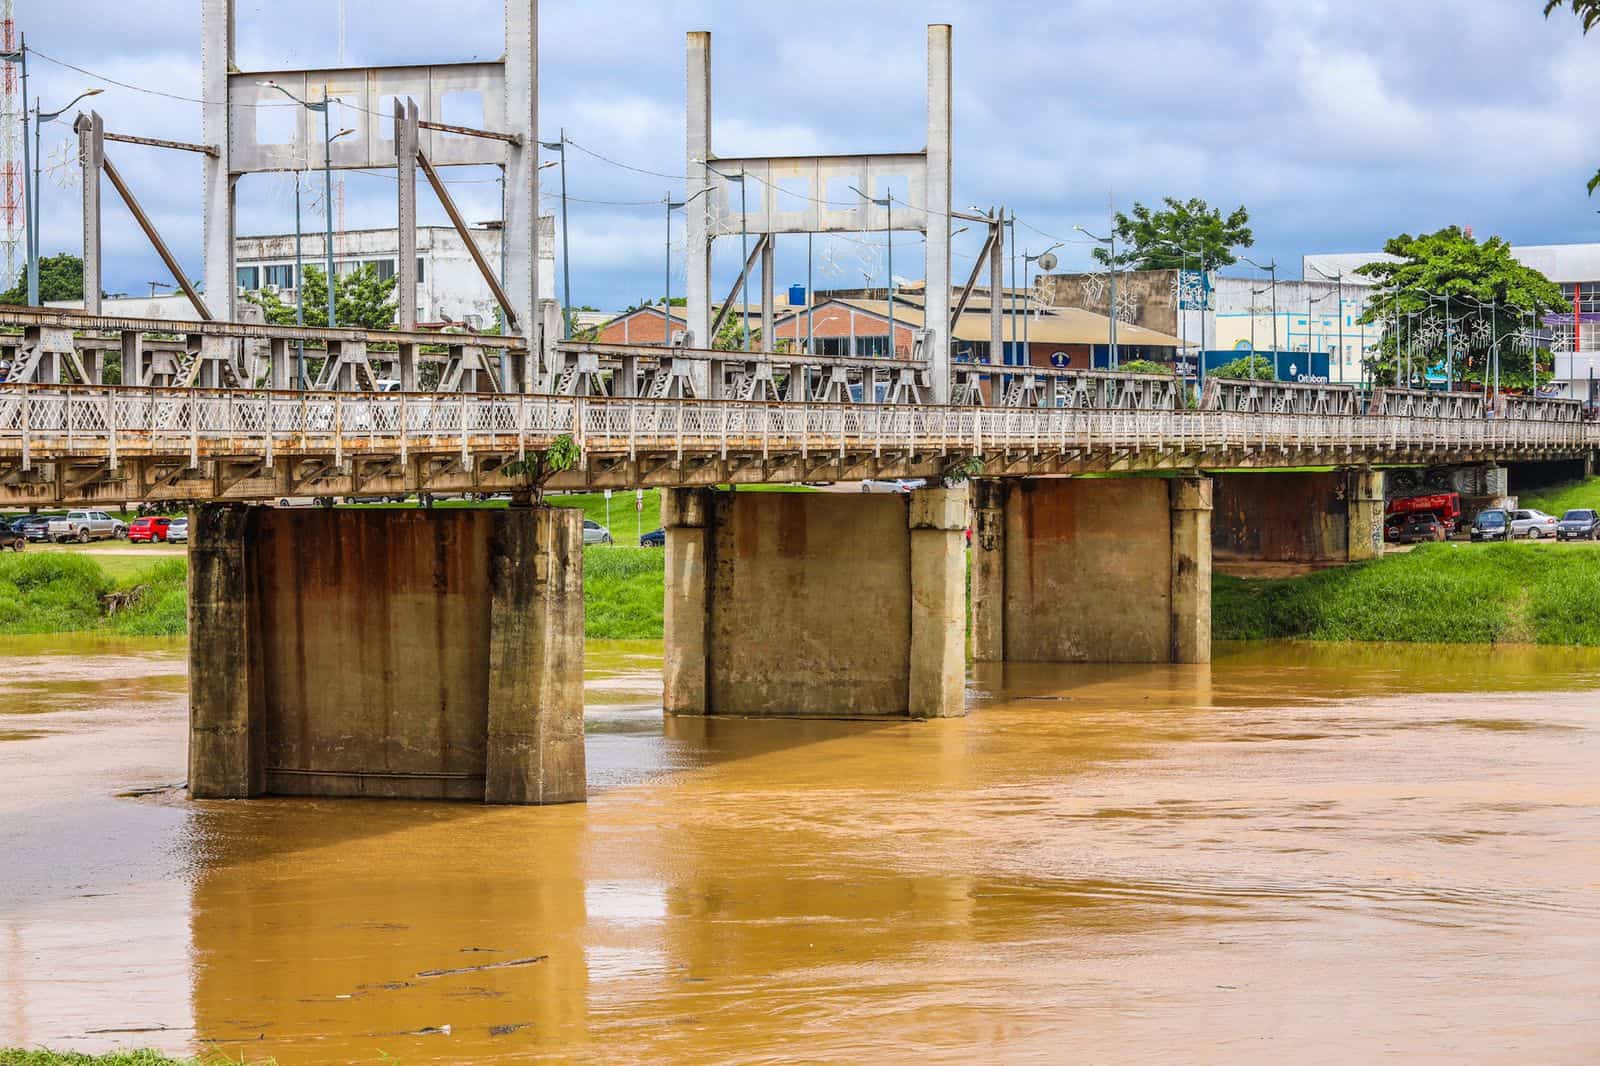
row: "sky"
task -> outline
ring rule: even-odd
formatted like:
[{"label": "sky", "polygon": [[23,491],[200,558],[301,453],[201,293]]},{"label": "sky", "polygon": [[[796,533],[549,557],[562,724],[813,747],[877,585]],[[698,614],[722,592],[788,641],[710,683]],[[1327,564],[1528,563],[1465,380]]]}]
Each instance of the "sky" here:
[{"label": "sky", "polygon": [[[539,9],[541,138],[566,130],[573,304],[615,309],[661,294],[667,251],[661,197],[684,195],[684,32],[713,31],[713,145],[720,156],[921,150],[925,140],[925,24],[954,25],[954,207],[1004,205],[1019,218],[1018,244],[1037,253],[1063,237],[1060,269],[1087,268],[1090,247],[1073,225],[1104,233],[1110,206],[1200,196],[1219,208],[1248,207],[1256,240],[1251,256],[1297,275],[1301,254],[1376,249],[1389,236],[1459,224],[1521,244],[1600,240],[1600,202],[1583,188],[1600,163],[1600,32],[1586,39],[1571,15],[1542,18],[1543,0],[1210,0],[1057,0],[1049,4],[948,0],[755,4],[735,0],[544,0]],[[30,49],[30,88],[50,110],[92,85],[105,90],[91,101],[111,131],[192,141],[201,139],[199,0],[14,0]],[[497,58],[504,38],[501,0],[345,0],[345,63],[384,65]],[[338,0],[238,0],[238,66],[247,71],[336,65],[339,57]],[[107,148],[191,277],[200,276],[201,180],[199,157],[121,144]],[[103,196],[105,288],[139,294],[168,275],[108,186]],[[817,288],[885,281],[882,232],[815,239],[812,263]],[[254,174],[239,182],[239,233],[293,232],[292,179]],[[81,251],[79,196],[68,166],[58,165],[43,178],[42,252]],[[343,224],[350,229],[395,224],[394,181],[385,175],[347,174]],[[500,195],[491,170],[456,168],[448,176],[469,220],[497,219]],[[805,282],[805,239],[785,237],[777,245],[779,286]],[[924,252],[916,233],[896,234],[895,275],[920,279]],[[718,242],[712,287],[720,294],[736,277],[738,239]],[[956,235],[953,274],[964,279],[982,238],[972,231]],[[71,133],[65,120],[44,127],[44,162],[60,161]],[[675,220],[674,289],[683,292],[682,214]],[[447,221],[425,188],[418,196],[422,223]],[[543,171],[546,213],[553,209],[558,170]],[[320,198],[304,224],[320,229]]]}]

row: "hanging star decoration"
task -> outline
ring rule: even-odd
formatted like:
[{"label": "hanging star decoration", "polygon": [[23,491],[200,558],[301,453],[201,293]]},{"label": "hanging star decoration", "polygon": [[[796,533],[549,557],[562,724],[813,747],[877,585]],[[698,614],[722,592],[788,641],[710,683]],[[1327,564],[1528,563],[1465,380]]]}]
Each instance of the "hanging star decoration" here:
[{"label": "hanging star decoration", "polygon": [[823,248],[820,266],[820,270],[824,277],[830,280],[835,281],[842,276],[844,267],[838,262],[837,248],[833,239],[829,238]]},{"label": "hanging star decoration", "polygon": [[1139,306],[1138,302],[1134,295],[1126,290],[1118,292],[1117,305],[1117,316],[1119,320],[1132,324],[1136,319]]},{"label": "hanging star decoration", "polygon": [[45,169],[59,188],[76,188],[81,182],[81,166],[79,146],[75,141],[63,140],[51,149]]},{"label": "hanging star decoration", "polygon": [[1092,273],[1085,276],[1083,282],[1084,295],[1090,304],[1098,304],[1106,292],[1107,275],[1099,273]]}]

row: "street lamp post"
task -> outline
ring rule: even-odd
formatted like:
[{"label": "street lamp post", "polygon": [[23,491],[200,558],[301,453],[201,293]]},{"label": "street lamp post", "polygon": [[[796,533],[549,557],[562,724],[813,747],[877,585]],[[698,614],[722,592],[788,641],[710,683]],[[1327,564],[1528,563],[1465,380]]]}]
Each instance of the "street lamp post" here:
[{"label": "street lamp post", "polygon": [[1274,257],[1269,264],[1263,265],[1248,257],[1240,257],[1243,261],[1261,270],[1269,272],[1270,276],[1272,326],[1273,346],[1273,362],[1276,374],[1277,354],[1279,344],[1278,329],[1278,316],[1276,296],[1276,273],[1278,265]]},{"label": "street lamp post", "polygon": [[[748,261],[749,253],[748,246],[747,175],[744,169],[736,176],[717,169],[709,162],[704,162],[706,168],[728,182],[738,182],[741,192],[740,204],[741,226],[741,265],[742,279],[740,289],[740,299],[743,305],[742,312],[743,334],[743,350],[750,351],[750,335],[748,289],[748,272],[744,271],[744,263]],[[709,346],[714,346],[714,338],[707,341]]]},{"label": "street lamp post", "polygon": [[1047,272],[1055,267],[1056,259],[1053,254],[1056,249],[1064,246],[1064,242],[1058,241],[1042,252],[1037,254],[1023,253],[1024,269],[1024,291],[1030,294],[1025,299],[1023,325],[1023,355],[1022,365],[1032,365],[1029,332],[1028,302],[1031,302],[1031,266],[1036,262],[1041,263],[1041,269]]},{"label": "street lamp post", "polygon": [[[333,211],[331,177],[331,144],[336,137],[331,130],[331,101],[327,86],[323,85],[323,99],[315,102],[300,99],[276,82],[268,81],[266,85],[277,90],[308,111],[323,115],[325,160],[324,176],[325,260],[327,291],[327,325],[331,328],[336,326],[336,303],[333,242]],[[337,136],[342,136],[353,131],[343,129]]]},{"label": "street lamp post", "polygon": [[35,271],[31,267],[36,254],[36,240],[33,221],[36,193],[30,186],[29,112],[26,34],[21,34],[19,47],[15,51],[0,53],[0,61],[17,64],[20,69],[20,76],[22,100],[22,128],[24,196],[25,268],[28,277],[29,303],[37,305]]},{"label": "street lamp post", "polygon": [[1108,368],[1115,371],[1118,367],[1117,324],[1117,281],[1116,230],[1111,228],[1110,237],[1100,237],[1078,225],[1074,225],[1074,229],[1096,242],[1109,246],[1109,260],[1110,282],[1108,304]]},{"label": "street lamp post", "polygon": [[1345,319],[1343,303],[1342,281],[1343,271],[1339,270],[1333,275],[1328,275],[1313,264],[1311,268],[1325,279],[1336,281],[1338,297],[1338,338],[1339,382],[1343,383],[1343,363],[1345,348],[1343,330]]},{"label": "street lamp post", "polygon": [[683,208],[708,191],[709,187],[698,190],[681,201],[673,201],[669,190],[664,198],[666,229],[664,288],[664,335],[663,346],[670,349],[672,345],[672,324],[670,287],[671,267],[671,212],[677,208]]},{"label": "street lamp post", "polygon": [[[572,310],[570,284],[570,249],[567,204],[567,176],[565,150],[566,139],[563,126],[560,131],[560,139],[556,142],[541,142],[542,147],[559,153],[559,165],[561,169],[561,194],[563,273],[563,339],[570,339],[572,334]],[[502,234],[502,251],[505,246],[504,234]]]},{"label": "street lamp post", "polygon": [[33,172],[31,204],[31,222],[25,218],[25,228],[29,229],[28,300],[30,305],[40,305],[39,286],[40,206],[38,201],[41,182],[41,128],[44,123],[56,120],[74,107],[79,101],[104,92],[99,88],[92,88],[82,92],[64,107],[48,112],[42,111],[38,99],[34,99],[34,115],[33,122],[34,144],[32,155]]},{"label": "street lamp post", "polygon": [[886,208],[887,274],[886,300],[888,324],[888,358],[896,358],[895,337],[894,301],[895,295],[893,267],[892,222],[892,193],[880,198],[871,197],[852,184],[849,188],[869,203]]}]

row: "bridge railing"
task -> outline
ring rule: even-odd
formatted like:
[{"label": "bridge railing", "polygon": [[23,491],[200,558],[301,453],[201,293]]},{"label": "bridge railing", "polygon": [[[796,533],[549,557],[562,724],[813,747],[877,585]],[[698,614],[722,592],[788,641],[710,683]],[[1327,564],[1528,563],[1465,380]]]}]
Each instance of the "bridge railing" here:
[{"label": "bridge railing", "polygon": [[541,447],[566,434],[586,449],[610,453],[823,451],[992,454],[996,452],[1189,451],[1333,448],[1362,452],[1472,447],[1510,452],[1541,448],[1579,448],[1600,445],[1600,425],[1566,420],[1425,418],[1412,416],[1235,412],[1222,410],[1102,410],[1078,408],[1019,408],[592,398],[507,394],[371,394],[0,385],[0,457],[20,454],[25,464],[60,456],[177,455],[262,455],[327,452],[509,452]]}]

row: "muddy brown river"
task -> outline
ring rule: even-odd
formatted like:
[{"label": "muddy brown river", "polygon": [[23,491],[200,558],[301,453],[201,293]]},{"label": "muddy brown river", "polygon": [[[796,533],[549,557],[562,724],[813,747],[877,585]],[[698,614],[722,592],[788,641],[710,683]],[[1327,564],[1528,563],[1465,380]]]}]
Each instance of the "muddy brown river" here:
[{"label": "muddy brown river", "polygon": [[1213,667],[974,667],[965,719],[918,723],[662,720],[658,644],[591,644],[588,658],[589,804],[545,809],[351,800],[186,801],[184,649],[169,642],[53,637],[0,639],[0,1045],[90,1050],[138,1045],[298,1063],[574,1060],[641,1062],[779,1061],[1416,1062],[1592,1063],[1600,1059],[1600,653],[1575,649],[1223,646]]}]

